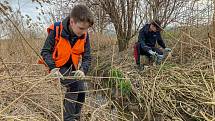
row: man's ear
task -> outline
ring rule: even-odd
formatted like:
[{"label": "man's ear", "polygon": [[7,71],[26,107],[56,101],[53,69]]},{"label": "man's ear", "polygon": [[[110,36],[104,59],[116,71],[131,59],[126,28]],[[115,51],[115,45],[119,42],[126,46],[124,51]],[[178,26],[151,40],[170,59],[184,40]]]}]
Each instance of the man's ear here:
[{"label": "man's ear", "polygon": [[72,18],[70,18],[70,25],[74,25],[74,19]]}]

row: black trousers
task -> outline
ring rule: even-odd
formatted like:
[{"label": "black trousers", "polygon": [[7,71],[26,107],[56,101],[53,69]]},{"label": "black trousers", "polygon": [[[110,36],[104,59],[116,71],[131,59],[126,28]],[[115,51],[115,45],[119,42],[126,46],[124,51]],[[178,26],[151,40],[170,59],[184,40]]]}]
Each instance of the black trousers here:
[{"label": "black trousers", "polygon": [[[72,121],[76,119],[77,121],[80,117],[80,116],[82,105],[81,103],[84,103],[85,99],[85,93],[83,92],[78,93],[80,92],[78,91],[83,91],[85,90],[84,81],[73,80],[69,79],[64,79],[66,80],[61,80],[61,84],[67,88],[66,95],[65,93],[64,106],[64,121]],[[64,76],[70,76],[75,75],[71,73],[72,71],[73,70],[68,67],[62,67],[61,66],[60,71]],[[80,103],[77,103],[78,102]]]},{"label": "black trousers", "polygon": [[136,43],[135,46],[137,48],[134,48],[134,51],[137,51],[135,53],[136,57],[135,55],[135,60],[137,65],[140,65],[140,57],[141,55],[145,55],[146,56],[150,59],[151,56],[148,51],[151,50],[159,54],[159,55],[163,55],[163,52],[158,48],[154,47],[150,47],[146,46],[143,48],[142,49],[139,43]]}]

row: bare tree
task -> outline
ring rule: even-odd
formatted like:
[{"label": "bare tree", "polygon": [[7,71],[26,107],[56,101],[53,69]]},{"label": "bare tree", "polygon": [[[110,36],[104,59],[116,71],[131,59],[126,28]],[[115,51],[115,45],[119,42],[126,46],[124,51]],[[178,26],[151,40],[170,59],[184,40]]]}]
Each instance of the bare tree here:
[{"label": "bare tree", "polygon": [[159,19],[160,20],[163,22],[163,27],[165,27],[170,23],[178,19],[176,18],[179,17],[182,12],[181,13],[181,9],[186,5],[187,2],[188,4],[189,0],[146,0],[148,4],[146,4],[148,7],[147,11],[148,15],[147,17],[151,20]]},{"label": "bare tree", "polygon": [[132,31],[133,25],[134,19],[133,21],[134,16],[134,12],[137,7],[136,7],[138,4],[138,0],[116,0],[118,1],[110,0],[98,0],[99,3],[103,9],[109,16],[113,24],[117,35],[119,51],[122,51],[126,49],[128,45],[129,41],[132,37]]},{"label": "bare tree", "polygon": [[117,35],[119,51],[122,51],[126,49],[128,45],[130,39],[136,34],[139,29],[140,25],[145,21],[160,19],[163,23],[164,28],[166,26],[173,21],[177,19],[177,16],[179,16],[181,7],[185,6],[186,4],[189,0],[148,0],[146,1],[132,0],[89,0],[90,2],[99,4],[109,17],[111,21],[111,22],[114,26]]},{"label": "bare tree", "polygon": [[213,35],[215,38],[215,0],[213,0],[213,6],[214,10],[213,15]]},{"label": "bare tree", "polygon": [[118,45],[119,51],[122,51],[126,49],[128,45],[130,39],[136,34],[144,20],[149,20],[160,19],[163,23],[164,27],[173,21],[175,21],[180,14],[180,9],[184,6],[185,6],[188,1],[189,3],[189,0],[148,0],[144,1],[136,0],[86,0],[88,1],[80,0],[72,0],[68,1],[62,0],[55,0],[49,3],[59,7],[53,12],[49,12],[54,18],[54,15],[66,16],[74,4],[79,3],[83,3],[87,5],[92,11],[95,17],[96,23],[94,27],[94,31],[95,30],[98,32],[103,33],[104,30],[108,25],[113,24],[117,37],[118,41]]},{"label": "bare tree", "polygon": [[94,16],[95,23],[93,27],[93,29],[95,32],[99,32],[100,34],[104,34],[103,33],[106,28],[110,23],[110,19],[108,15],[106,13],[100,6],[99,2],[95,0],[79,0],[79,4],[80,3],[84,4],[89,7]]},{"label": "bare tree", "polygon": [[59,16],[64,16],[68,15],[68,13],[74,4],[79,3],[85,3],[92,11],[95,17],[96,23],[93,30],[97,30],[97,32],[103,33],[104,29],[109,25],[112,23],[116,32],[117,38],[118,39],[119,51],[122,51],[127,48],[129,41],[135,34],[139,28],[140,24],[142,21],[142,16],[137,13],[143,14],[138,10],[137,11],[139,4],[139,0],[125,0],[127,1],[121,0],[116,1],[112,0],[87,0],[89,1],[77,0],[68,1],[62,0],[55,0],[50,2],[50,4],[57,6],[58,6],[54,11],[50,11],[49,13],[52,17],[54,20],[54,16],[58,15]]},{"label": "bare tree", "polygon": [[107,15],[105,11],[103,11],[101,7],[97,4],[91,4],[91,6],[89,6],[93,13],[95,17],[95,22],[96,22],[94,26],[94,31],[96,31],[102,34],[103,34],[103,33],[106,28],[110,23],[110,19],[108,15]]}]

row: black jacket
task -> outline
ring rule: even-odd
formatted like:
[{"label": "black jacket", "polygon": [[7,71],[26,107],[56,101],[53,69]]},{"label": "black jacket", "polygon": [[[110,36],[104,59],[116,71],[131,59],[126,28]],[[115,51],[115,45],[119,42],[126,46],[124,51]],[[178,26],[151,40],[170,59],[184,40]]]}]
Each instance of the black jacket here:
[{"label": "black jacket", "polygon": [[158,42],[158,43],[162,48],[166,48],[165,43],[164,43],[162,38],[160,32],[150,32],[149,30],[150,24],[146,24],[139,32],[138,41],[140,44],[141,48],[144,48],[146,46],[151,47],[155,47],[156,42]]},{"label": "black jacket", "polygon": [[[55,38],[55,32],[51,30],[49,34],[41,51],[41,55],[48,66],[50,70],[57,67],[56,66],[55,63],[52,57],[53,52],[54,52],[55,41],[54,36]],[[61,36],[69,41],[72,47],[75,44],[78,38],[79,37],[72,32],[70,32],[69,27],[69,17],[68,17],[62,21],[63,26],[63,30],[62,31]],[[87,33],[87,37],[85,47],[85,51],[82,56],[82,63],[80,69],[84,71],[85,73],[86,74],[91,63],[90,44],[90,42],[88,34]],[[66,64],[62,66],[66,66],[70,67],[72,63],[71,57]],[[74,66],[73,69],[74,71]]]}]

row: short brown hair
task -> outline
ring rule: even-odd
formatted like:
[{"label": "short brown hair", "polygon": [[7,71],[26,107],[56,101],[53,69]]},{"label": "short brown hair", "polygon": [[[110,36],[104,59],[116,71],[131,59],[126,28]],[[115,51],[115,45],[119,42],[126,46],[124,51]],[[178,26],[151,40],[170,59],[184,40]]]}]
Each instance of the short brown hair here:
[{"label": "short brown hair", "polygon": [[157,20],[154,20],[150,23],[155,26],[157,30],[160,30],[158,31],[162,30],[161,25],[161,21]]},{"label": "short brown hair", "polygon": [[92,14],[88,7],[87,7],[84,5],[78,4],[80,5],[77,5],[73,7],[71,12],[70,14],[70,18],[73,18],[75,22],[89,22],[89,23],[91,27],[94,23],[94,19]]}]

